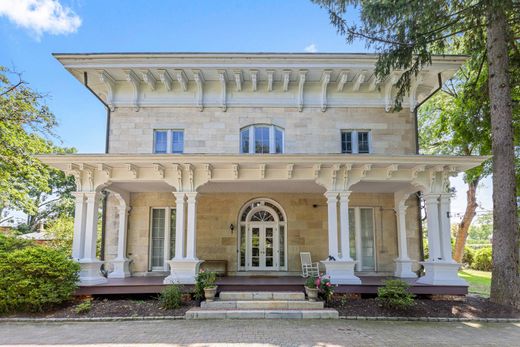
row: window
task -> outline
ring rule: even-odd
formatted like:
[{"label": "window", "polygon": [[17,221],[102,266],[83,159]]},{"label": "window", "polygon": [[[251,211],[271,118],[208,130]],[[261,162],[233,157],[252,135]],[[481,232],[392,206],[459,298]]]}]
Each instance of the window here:
[{"label": "window", "polygon": [[176,209],[167,207],[165,208],[155,208],[151,208],[150,239],[149,269],[152,271],[163,271],[168,270],[168,266],[167,261],[175,256],[176,217]]},{"label": "window", "polygon": [[370,153],[371,139],[370,132],[365,130],[361,131],[357,130],[346,130],[341,132],[341,153],[358,153],[363,154]]},{"label": "window", "polygon": [[154,130],[154,153],[161,154],[169,153],[180,154],[184,152],[184,130]]},{"label": "window", "polygon": [[251,125],[241,130],[240,135],[240,153],[261,154],[265,154],[284,153],[284,132],[282,128],[272,125]]}]

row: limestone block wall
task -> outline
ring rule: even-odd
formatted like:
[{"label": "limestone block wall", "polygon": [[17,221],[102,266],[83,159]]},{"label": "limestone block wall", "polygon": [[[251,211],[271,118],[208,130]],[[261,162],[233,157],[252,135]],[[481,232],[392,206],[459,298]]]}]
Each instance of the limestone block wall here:
[{"label": "limestone block wall", "polygon": [[341,153],[340,133],[342,129],[369,129],[372,134],[372,151],[376,154],[415,154],[415,144],[414,116],[406,107],[400,112],[388,113],[382,108],[329,108],[325,113],[311,107],[300,112],[295,108],[231,108],[226,111],[210,108],[201,112],[194,108],[168,108],[142,108],[138,113],[129,108],[119,108],[111,114],[109,153],[129,153],[133,154],[153,152],[153,129],[184,129],[184,137],[185,153],[239,154],[239,129],[252,124],[272,124],[285,128],[285,153],[298,154]]},{"label": "limestone block wall", "polygon": [[[239,211],[246,202],[252,199],[262,197],[273,199],[283,207],[287,216],[288,272],[300,273],[300,266],[299,252],[310,251],[315,261],[325,259],[328,255],[327,222],[327,207],[325,197],[321,194],[297,194],[275,193],[264,194],[250,193],[226,193],[212,194],[199,194],[197,206],[197,254],[200,259],[225,259],[228,263],[228,271],[232,274],[237,268],[237,226],[232,234],[228,226],[232,223],[236,226]],[[175,207],[175,200],[172,193],[131,193],[131,209],[128,225],[128,257],[133,260],[131,267],[135,275],[142,275],[148,272],[149,259],[150,207]],[[394,260],[397,256],[397,239],[395,214],[393,210],[393,194],[351,193],[350,200],[350,207],[373,207],[375,216],[376,263],[378,272],[394,272]],[[419,235],[417,219],[417,202],[412,196],[407,203],[408,244],[410,259],[419,260]],[[109,200],[107,215],[106,260],[115,259],[117,248],[117,233],[118,217],[117,202],[113,198]]]}]

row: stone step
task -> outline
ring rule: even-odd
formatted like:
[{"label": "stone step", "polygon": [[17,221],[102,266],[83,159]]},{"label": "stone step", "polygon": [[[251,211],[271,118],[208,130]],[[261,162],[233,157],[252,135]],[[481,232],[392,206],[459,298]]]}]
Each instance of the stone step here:
[{"label": "stone step", "polygon": [[331,309],[305,310],[232,310],[217,310],[197,308],[193,308],[186,312],[186,319],[338,319],[339,315],[338,311]]},{"label": "stone step", "polygon": [[302,292],[249,292],[227,291],[222,291],[219,295],[220,301],[248,301],[275,300],[279,300],[300,301],[305,300],[305,294]]},{"label": "stone step", "polygon": [[324,309],[324,303],[320,301],[313,302],[302,300],[216,300],[214,301],[207,301],[201,302],[201,308],[210,309],[267,309],[271,310],[288,309]]}]

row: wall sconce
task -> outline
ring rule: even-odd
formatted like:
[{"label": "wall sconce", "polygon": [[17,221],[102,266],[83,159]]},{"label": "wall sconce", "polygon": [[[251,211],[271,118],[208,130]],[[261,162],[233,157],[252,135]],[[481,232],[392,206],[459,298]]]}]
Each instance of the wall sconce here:
[{"label": "wall sconce", "polygon": [[231,223],[229,227],[229,228],[231,232],[231,234],[233,234],[234,228],[235,228],[233,224]]}]

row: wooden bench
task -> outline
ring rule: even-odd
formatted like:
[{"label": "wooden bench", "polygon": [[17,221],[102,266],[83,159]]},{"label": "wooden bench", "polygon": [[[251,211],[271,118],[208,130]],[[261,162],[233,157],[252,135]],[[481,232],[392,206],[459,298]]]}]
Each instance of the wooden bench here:
[{"label": "wooden bench", "polygon": [[218,276],[226,276],[227,274],[227,260],[204,260],[200,267],[206,271],[211,271],[217,273]]}]

